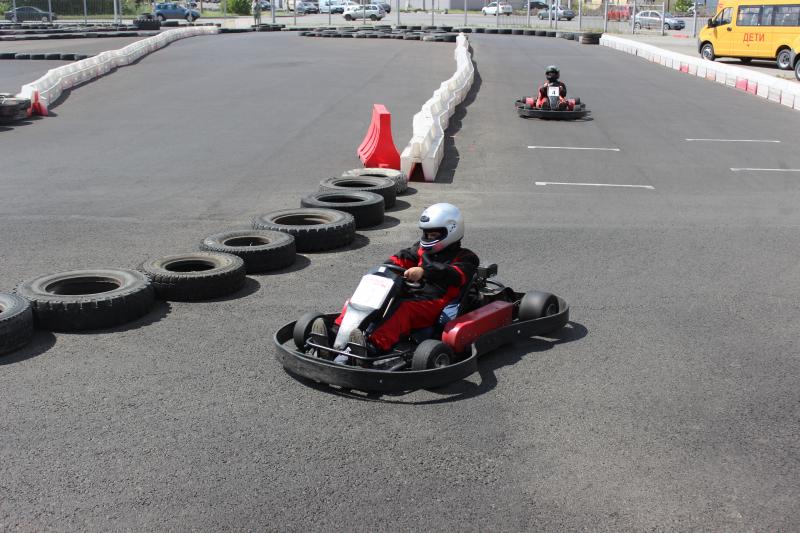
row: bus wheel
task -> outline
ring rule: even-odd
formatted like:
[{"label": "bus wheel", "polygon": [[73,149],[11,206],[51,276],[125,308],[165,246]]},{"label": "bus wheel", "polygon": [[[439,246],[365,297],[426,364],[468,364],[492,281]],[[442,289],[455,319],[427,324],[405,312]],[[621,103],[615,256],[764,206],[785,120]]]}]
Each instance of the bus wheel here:
[{"label": "bus wheel", "polygon": [[715,59],[714,51],[712,43],[705,43],[702,47],[700,53],[703,58],[710,61],[714,61]]},{"label": "bus wheel", "polygon": [[784,48],[778,52],[776,60],[777,65],[779,69],[786,70],[790,69],[791,66],[790,61],[790,50]]}]

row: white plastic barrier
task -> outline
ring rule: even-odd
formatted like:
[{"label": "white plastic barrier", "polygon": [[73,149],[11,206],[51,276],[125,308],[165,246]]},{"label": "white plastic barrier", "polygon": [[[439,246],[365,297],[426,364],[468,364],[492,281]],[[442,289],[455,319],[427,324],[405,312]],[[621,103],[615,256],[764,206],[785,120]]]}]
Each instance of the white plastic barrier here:
[{"label": "white plastic barrier", "polygon": [[768,99],[796,110],[800,110],[800,82],[782,79],[745,68],[705,60],[700,57],[690,56],[666,50],[647,44],[609,35],[603,35],[600,40],[601,45],[625,52],[682,72],[700,77]]},{"label": "white plastic barrier", "polygon": [[36,101],[42,106],[45,114],[50,104],[59,98],[63,91],[101,76],[116,68],[130,64],[144,56],[176,40],[197,35],[216,34],[220,30],[215,26],[195,26],[165,31],[155,36],[143,39],[117,50],[105,51],[93,57],[74,62],[48,71],[45,75],[33,82],[23,86],[18,96]]},{"label": "white plastic barrier", "polygon": [[421,165],[425,181],[434,181],[444,154],[444,132],[448,127],[450,117],[454,114],[456,106],[463,102],[472,84],[474,77],[474,68],[469,51],[469,45],[466,36],[462,33],[457,37],[454,55],[458,67],[452,77],[442,83],[430,99],[423,104],[420,112],[414,115],[412,125],[412,138],[401,154],[401,171],[410,176],[415,164]]}]

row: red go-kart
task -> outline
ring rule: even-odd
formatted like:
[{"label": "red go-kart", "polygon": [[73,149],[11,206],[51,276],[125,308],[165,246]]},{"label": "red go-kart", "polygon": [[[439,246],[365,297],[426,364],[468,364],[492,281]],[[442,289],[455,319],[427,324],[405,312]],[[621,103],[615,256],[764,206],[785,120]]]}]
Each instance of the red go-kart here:
[{"label": "red go-kart", "polygon": [[[348,302],[340,326],[334,329],[334,320],[339,314],[310,312],[280,328],[274,336],[277,358],[288,372],[317,381],[349,389],[389,392],[438,387],[463,378],[476,371],[478,357],[508,343],[543,335],[562,328],[569,319],[569,307],[564,300],[552,294],[538,291],[519,293],[491,278],[497,273],[497,264],[479,267],[476,274],[457,299],[446,306],[438,325],[413,332],[386,353],[365,355],[349,343],[350,333],[355,327],[368,334],[380,323],[395,301],[416,287],[402,277],[403,268],[386,263],[373,269],[365,276]],[[320,343],[312,332],[312,325],[320,316],[324,319],[328,332],[328,343]]]},{"label": "red go-kart", "polygon": [[550,86],[548,89],[547,101],[542,105],[537,105],[538,98],[533,96],[526,96],[516,100],[515,105],[519,116],[525,118],[534,118],[560,120],[573,120],[586,117],[590,112],[579,98],[569,99],[562,99],[560,96],[560,90],[558,86]]}]

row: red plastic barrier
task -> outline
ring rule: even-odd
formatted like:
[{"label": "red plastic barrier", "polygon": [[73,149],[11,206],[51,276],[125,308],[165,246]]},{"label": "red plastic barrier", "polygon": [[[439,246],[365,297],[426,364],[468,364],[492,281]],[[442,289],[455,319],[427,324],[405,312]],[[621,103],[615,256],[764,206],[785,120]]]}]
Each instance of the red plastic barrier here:
[{"label": "red plastic barrier", "polygon": [[387,168],[400,170],[400,155],[393,142],[391,127],[391,115],[384,105],[374,103],[371,123],[366,136],[358,148],[357,154],[366,168]]},{"label": "red plastic barrier", "polygon": [[44,103],[40,99],[39,90],[33,92],[31,99],[31,107],[28,109],[27,114],[29,117],[33,115],[45,116],[49,115],[47,109]]},{"label": "red plastic barrier", "polygon": [[755,95],[757,94],[758,83],[757,82],[749,81],[748,79],[746,90],[749,93]]},{"label": "red plastic barrier", "polygon": [[686,64],[682,63],[680,67],[680,71],[686,73],[690,72],[689,71],[689,67],[688,64]]},{"label": "red plastic barrier", "polygon": [[741,78],[737,78],[736,85],[735,83],[735,88],[745,91],[747,90],[748,84],[748,80],[746,79]]},{"label": "red plastic barrier", "polygon": [[497,301],[465,314],[448,323],[445,327],[442,337],[442,342],[451,346],[455,353],[461,353],[480,336],[487,332],[512,323],[513,304],[507,302]]}]

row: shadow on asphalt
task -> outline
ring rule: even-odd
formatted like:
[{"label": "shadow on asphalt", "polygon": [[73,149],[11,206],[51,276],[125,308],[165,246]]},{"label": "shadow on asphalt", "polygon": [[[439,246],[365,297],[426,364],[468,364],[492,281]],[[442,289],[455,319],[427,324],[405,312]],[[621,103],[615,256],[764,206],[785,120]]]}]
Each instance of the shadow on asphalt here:
[{"label": "shadow on asphalt", "polygon": [[311,260],[305,256],[300,254],[296,254],[295,262],[291,265],[283,269],[251,274],[248,275],[263,276],[269,276],[278,275],[295,272],[302,270],[309,266],[311,264]]},{"label": "shadow on asphalt", "polygon": [[444,134],[444,156],[436,177],[435,182],[440,183],[452,183],[460,158],[460,154],[456,146],[455,139],[457,133],[461,130],[463,119],[468,115],[468,108],[476,98],[482,84],[482,79],[478,70],[477,63],[473,58],[474,72],[474,76],[473,83],[463,102],[457,107]]},{"label": "shadow on asphalt", "polygon": [[198,303],[214,303],[231,301],[243,298],[252,295],[260,290],[261,284],[256,280],[251,277],[246,277],[243,287],[234,293],[216,298],[200,300],[192,300],[188,302],[193,304]]},{"label": "shadow on asphalt", "polygon": [[145,327],[158,322],[171,313],[171,303],[157,299],[151,310],[145,315],[136,320],[110,328],[64,332],[65,334],[76,335],[100,335],[123,332]]},{"label": "shadow on asphalt", "polygon": [[38,331],[34,333],[32,341],[24,347],[12,353],[0,357],[0,366],[12,364],[31,359],[46,352],[52,348],[56,342],[56,337],[52,332]]},{"label": "shadow on asphalt", "polygon": [[383,230],[398,226],[400,224],[400,220],[396,218],[388,216],[384,216],[384,220],[381,224],[364,228],[360,228],[359,231],[366,231]]},{"label": "shadow on asphalt", "polygon": [[395,205],[391,208],[386,210],[387,213],[395,212],[407,209],[410,207],[410,203],[402,200],[397,199],[399,200],[396,200]]},{"label": "shadow on asphalt", "polygon": [[557,345],[564,344],[582,339],[588,334],[587,328],[579,323],[571,321],[554,335],[546,337],[535,337],[527,341],[499,348],[495,351],[480,358],[478,362],[478,370],[481,380],[478,384],[465,380],[458,381],[436,389],[425,389],[432,393],[442,395],[438,399],[418,401],[404,401],[396,398],[404,397],[408,392],[393,393],[365,392],[343,389],[318,382],[287,372],[291,376],[298,381],[318,391],[350,399],[394,404],[423,405],[448,403],[476,397],[494,389],[498,383],[494,372],[503,367],[513,365],[527,355],[548,350]]}]

